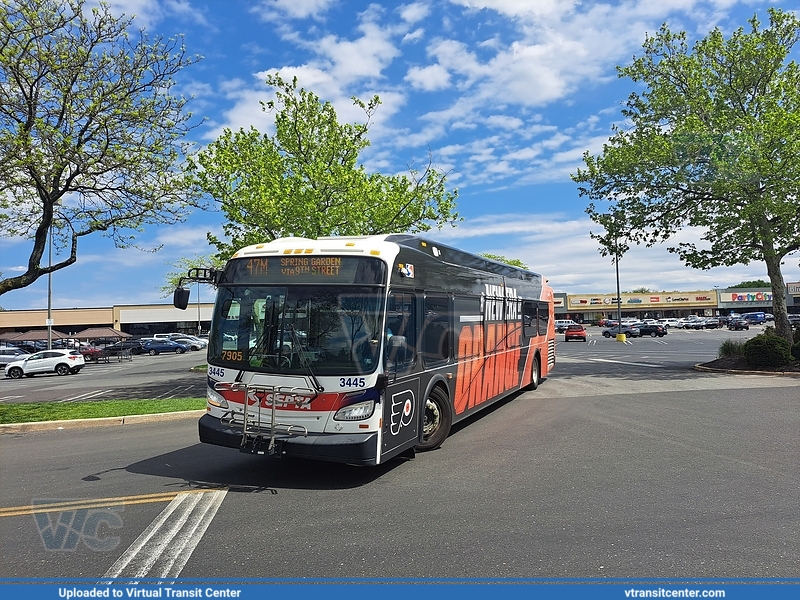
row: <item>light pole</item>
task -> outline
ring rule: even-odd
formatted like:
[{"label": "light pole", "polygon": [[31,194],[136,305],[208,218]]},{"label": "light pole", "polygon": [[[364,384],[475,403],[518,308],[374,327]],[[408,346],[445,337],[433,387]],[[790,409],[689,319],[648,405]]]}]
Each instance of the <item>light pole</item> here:
[{"label": "light pole", "polygon": [[200,295],[200,283],[198,280],[197,285],[197,332],[198,338],[201,334],[201,318]]},{"label": "light pole", "polygon": [[[47,328],[47,349],[52,350],[52,327],[53,323],[52,314],[52,272],[48,270],[47,310],[47,318],[46,322]],[[49,228],[49,239],[48,262],[48,267],[52,268],[52,238],[53,234],[52,229],[52,223]]]},{"label": "light pole", "polygon": [[618,249],[615,257],[616,285],[616,295],[617,313],[618,331],[621,331],[621,298],[620,293],[619,270],[618,264],[619,260],[619,254]]}]

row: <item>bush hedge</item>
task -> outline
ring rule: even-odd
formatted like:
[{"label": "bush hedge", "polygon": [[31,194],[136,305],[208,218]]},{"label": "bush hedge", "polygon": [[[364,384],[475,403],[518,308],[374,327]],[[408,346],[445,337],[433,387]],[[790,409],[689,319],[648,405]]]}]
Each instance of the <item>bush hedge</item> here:
[{"label": "bush hedge", "polygon": [[746,341],[744,345],[744,355],[748,365],[752,367],[778,367],[786,365],[793,360],[792,347],[789,342],[780,336],[765,334],[760,334]]}]

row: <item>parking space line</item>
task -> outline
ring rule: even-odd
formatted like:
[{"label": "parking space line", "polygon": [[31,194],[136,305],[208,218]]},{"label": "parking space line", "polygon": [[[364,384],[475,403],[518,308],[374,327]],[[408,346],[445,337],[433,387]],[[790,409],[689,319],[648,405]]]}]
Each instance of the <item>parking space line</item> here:
[{"label": "parking space line", "polygon": [[97,390],[69,398],[64,399],[57,401],[61,403],[71,402],[79,400],[85,400],[110,392],[114,390],[109,389],[107,390]]},{"label": "parking space line", "polygon": [[609,359],[591,358],[586,360],[589,360],[595,362],[603,362],[621,364],[635,366],[639,366],[655,368],[663,368],[663,365],[658,364],[646,363],[632,362],[616,360]]},{"label": "parking space line", "polygon": [[21,398],[25,397],[21,395],[19,396],[8,396],[0,397],[0,402],[8,400],[19,399],[17,398]]}]

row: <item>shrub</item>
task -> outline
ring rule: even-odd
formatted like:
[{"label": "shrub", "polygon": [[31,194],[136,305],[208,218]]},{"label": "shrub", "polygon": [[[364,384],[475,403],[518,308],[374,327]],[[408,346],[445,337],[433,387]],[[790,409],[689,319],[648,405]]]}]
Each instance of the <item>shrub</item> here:
[{"label": "shrub", "polygon": [[792,346],[791,350],[791,354],[796,360],[800,360],[800,341],[798,341]]},{"label": "shrub", "polygon": [[744,356],[744,343],[743,341],[727,339],[721,344],[718,351],[718,358],[721,358],[735,356]]},{"label": "shrub", "polygon": [[793,360],[789,342],[783,338],[775,335],[761,334],[747,340],[744,344],[744,355],[748,365],[752,367],[779,367],[787,364]]}]

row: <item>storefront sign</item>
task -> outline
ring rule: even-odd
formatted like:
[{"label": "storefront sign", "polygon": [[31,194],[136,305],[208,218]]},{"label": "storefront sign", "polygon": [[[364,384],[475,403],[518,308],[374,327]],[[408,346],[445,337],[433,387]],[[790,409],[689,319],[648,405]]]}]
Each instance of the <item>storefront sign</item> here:
[{"label": "storefront sign", "polygon": [[773,296],[770,292],[757,292],[740,294],[732,293],[728,302],[771,302]]},{"label": "storefront sign", "polygon": [[800,295],[800,282],[793,282],[787,284],[787,288],[788,294],[793,295],[793,296]]}]

